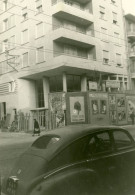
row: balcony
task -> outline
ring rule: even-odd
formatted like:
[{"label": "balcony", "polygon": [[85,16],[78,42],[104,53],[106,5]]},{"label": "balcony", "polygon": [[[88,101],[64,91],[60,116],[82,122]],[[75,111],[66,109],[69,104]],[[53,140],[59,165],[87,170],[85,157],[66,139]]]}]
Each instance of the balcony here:
[{"label": "balcony", "polygon": [[135,31],[128,31],[127,35],[128,37],[131,41],[135,41]]},{"label": "balcony", "polygon": [[130,58],[135,59],[135,51],[130,51],[129,56]]},{"label": "balcony", "polygon": [[95,37],[90,34],[90,32],[85,34],[75,31],[67,29],[68,28],[61,27],[56,29],[53,32],[53,41],[56,41],[62,43],[69,44],[82,47],[85,48],[90,48],[95,45]]},{"label": "balcony", "polygon": [[92,1],[90,0],[73,0],[80,3],[81,4],[86,4]]},{"label": "balcony", "polygon": [[53,3],[52,10],[52,15],[58,18],[64,19],[67,20],[67,19],[73,22],[83,25],[88,25],[92,23],[93,23],[93,16],[88,10],[84,10],[83,8],[83,10],[80,8],[75,7],[69,4],[66,4],[63,0],[59,0],[61,1],[55,3],[54,5]]}]

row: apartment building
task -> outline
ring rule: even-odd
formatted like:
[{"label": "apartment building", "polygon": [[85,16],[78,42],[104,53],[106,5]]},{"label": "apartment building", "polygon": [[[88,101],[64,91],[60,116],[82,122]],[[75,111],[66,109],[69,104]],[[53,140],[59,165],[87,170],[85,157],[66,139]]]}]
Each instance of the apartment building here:
[{"label": "apartment building", "polygon": [[127,47],[127,54],[129,74],[129,79],[131,90],[135,90],[135,16],[131,14],[126,14],[125,17],[125,27],[126,31]]},{"label": "apartment building", "polygon": [[48,109],[48,93],[64,92],[89,91],[93,90],[114,92],[128,89],[126,49],[124,30],[123,14],[121,4],[121,0],[45,0],[1,0],[0,3],[0,96],[1,118],[15,110],[26,112],[36,110]]}]

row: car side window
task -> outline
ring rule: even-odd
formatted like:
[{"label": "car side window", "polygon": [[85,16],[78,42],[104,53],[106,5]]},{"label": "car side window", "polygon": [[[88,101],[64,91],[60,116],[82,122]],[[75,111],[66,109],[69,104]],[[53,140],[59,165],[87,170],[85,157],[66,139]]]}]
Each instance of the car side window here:
[{"label": "car side window", "polygon": [[88,157],[91,156],[104,153],[111,151],[112,151],[112,146],[109,134],[108,132],[104,132],[100,133],[97,133],[92,136],[89,141],[88,145],[86,149],[87,151],[87,155]]},{"label": "car side window", "polygon": [[128,134],[123,131],[117,130],[115,131],[113,131],[113,135],[116,149],[123,149],[128,147],[132,147],[133,143],[132,145],[132,141]]},{"label": "car side window", "polygon": [[83,138],[79,138],[81,139],[75,141],[60,152],[49,164],[49,170],[52,169],[66,165],[80,161],[85,159],[85,156],[84,151],[86,147],[86,146],[88,143],[89,137],[87,136]]}]

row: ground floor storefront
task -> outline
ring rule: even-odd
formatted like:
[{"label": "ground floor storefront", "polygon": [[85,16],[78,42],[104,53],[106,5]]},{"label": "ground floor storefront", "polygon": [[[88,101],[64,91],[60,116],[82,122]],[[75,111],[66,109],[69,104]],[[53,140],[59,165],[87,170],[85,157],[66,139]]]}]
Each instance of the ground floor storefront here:
[{"label": "ground floor storefront", "polygon": [[9,118],[8,113],[4,121],[1,120],[1,127],[7,129],[7,131],[23,131],[27,132],[33,130],[34,120],[36,118],[39,123],[41,130],[45,130],[58,128],[69,125],[81,124],[102,125],[123,125],[134,124],[135,112],[135,95],[128,92],[123,93],[95,92],[71,92],[67,93],[63,92],[57,93],[49,93],[48,100],[48,108],[38,108],[30,110],[27,113],[14,111],[12,118],[12,123],[8,124]]}]

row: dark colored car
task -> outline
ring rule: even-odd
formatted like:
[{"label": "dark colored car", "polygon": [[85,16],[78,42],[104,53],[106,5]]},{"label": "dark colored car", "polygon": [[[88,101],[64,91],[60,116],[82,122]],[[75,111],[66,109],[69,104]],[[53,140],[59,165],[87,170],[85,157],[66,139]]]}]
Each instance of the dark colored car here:
[{"label": "dark colored car", "polygon": [[124,129],[117,127],[87,127],[82,126],[78,127],[69,127],[51,131],[38,138],[26,152],[22,155],[3,186],[4,193],[10,195],[62,195],[95,195],[99,194],[108,195],[112,194],[115,195],[126,195],[135,194],[135,142],[131,135]]}]

